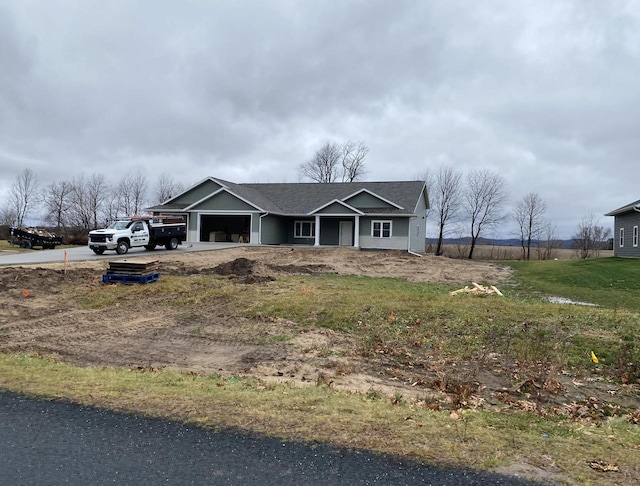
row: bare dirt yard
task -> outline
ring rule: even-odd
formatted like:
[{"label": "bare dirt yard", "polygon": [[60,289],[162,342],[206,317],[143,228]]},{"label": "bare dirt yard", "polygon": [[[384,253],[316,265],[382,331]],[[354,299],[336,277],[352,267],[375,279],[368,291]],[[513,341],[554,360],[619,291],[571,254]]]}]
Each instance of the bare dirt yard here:
[{"label": "bare dirt yard", "polygon": [[[222,300],[216,304],[194,304],[189,311],[158,306],[158,300],[169,297],[155,294],[137,298],[135,304],[111,305],[107,310],[78,307],[68,295],[78,288],[78,294],[104,286],[102,279],[107,262],[73,262],[64,274],[62,264],[0,268],[0,352],[37,354],[80,365],[145,367],[249,375],[268,381],[285,381],[303,384],[325,380],[337,389],[364,392],[374,389],[387,394],[401,393],[407,397],[419,394],[413,375],[404,377],[379,373],[375,366],[351,352],[354,345],[350,337],[327,329],[317,329],[300,332],[299,325],[280,318],[244,318]],[[473,281],[499,283],[510,275],[511,269],[490,263],[448,259],[431,256],[418,257],[404,252],[374,252],[343,249],[277,248],[256,248],[247,247],[183,254],[146,254],[128,260],[159,259],[161,275],[183,276],[205,274],[226,275],[243,284],[265,285],[277,275],[332,273],[405,278],[410,281],[466,285]],[[281,335],[292,335],[293,339],[279,340]]]},{"label": "bare dirt yard", "polygon": [[[325,383],[337,389],[360,393],[376,392],[389,396],[400,395],[407,400],[427,400],[442,409],[464,406],[491,408],[493,404],[526,411],[536,406],[525,398],[538,384],[517,378],[521,371],[518,363],[490,353],[468,362],[435,356],[427,350],[373,342],[365,354],[357,348],[363,344],[350,335],[269,315],[245,317],[235,295],[200,302],[181,295],[182,304],[163,306],[180,292],[164,288],[163,276],[158,283],[128,286],[101,283],[109,262],[103,261],[72,262],[65,273],[61,264],[0,268],[0,352],[33,354],[79,365],[127,367],[131,369],[163,369],[202,373],[219,373],[254,377],[267,382],[287,382],[300,386]],[[389,277],[461,287],[477,281],[499,285],[513,272],[510,268],[493,263],[428,256],[421,257],[398,251],[357,251],[349,249],[277,248],[244,247],[182,254],[142,254],[127,261],[159,260],[161,275],[184,277],[203,275],[221,276],[234,283],[237,293],[258,286],[261,292],[283,291],[270,285],[280,275],[312,276],[326,273],[380,277]],[[566,393],[548,395],[548,406],[567,407],[569,401],[591,397],[598,403],[608,398],[613,385],[597,380],[577,384],[573,377],[558,374],[549,382]],[[112,285],[132,290],[118,294],[121,301],[99,301]],[[94,299],[91,305],[82,304],[87,298]]]}]

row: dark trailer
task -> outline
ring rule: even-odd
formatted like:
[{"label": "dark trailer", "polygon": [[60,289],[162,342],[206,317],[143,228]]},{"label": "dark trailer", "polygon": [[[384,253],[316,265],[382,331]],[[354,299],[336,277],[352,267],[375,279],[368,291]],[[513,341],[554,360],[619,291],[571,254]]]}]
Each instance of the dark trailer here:
[{"label": "dark trailer", "polygon": [[62,238],[55,235],[45,230],[34,228],[10,228],[10,232],[11,238],[10,242],[15,245],[18,245],[22,248],[42,247],[42,249],[53,249],[58,245],[62,245]]}]

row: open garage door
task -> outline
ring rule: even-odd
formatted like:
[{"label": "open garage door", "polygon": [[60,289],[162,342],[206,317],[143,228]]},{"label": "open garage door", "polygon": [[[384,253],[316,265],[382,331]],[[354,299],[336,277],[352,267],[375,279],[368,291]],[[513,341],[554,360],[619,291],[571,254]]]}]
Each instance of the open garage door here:
[{"label": "open garage door", "polygon": [[239,242],[250,243],[251,215],[233,215],[229,216],[209,215],[201,215],[200,226],[200,241],[217,242]]}]

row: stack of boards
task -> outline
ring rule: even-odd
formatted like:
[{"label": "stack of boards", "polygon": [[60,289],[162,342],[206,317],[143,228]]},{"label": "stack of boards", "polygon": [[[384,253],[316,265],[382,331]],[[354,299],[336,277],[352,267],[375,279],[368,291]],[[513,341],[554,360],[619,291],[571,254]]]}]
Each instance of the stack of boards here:
[{"label": "stack of boards", "polygon": [[118,260],[109,262],[109,267],[106,274],[103,275],[103,283],[145,284],[156,281],[160,278],[160,274],[158,270],[159,264],[159,260]]}]

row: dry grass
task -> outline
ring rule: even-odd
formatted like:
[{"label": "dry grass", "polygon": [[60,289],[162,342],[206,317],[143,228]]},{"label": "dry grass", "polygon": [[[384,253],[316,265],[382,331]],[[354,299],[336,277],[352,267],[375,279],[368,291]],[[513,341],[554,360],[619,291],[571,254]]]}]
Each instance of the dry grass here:
[{"label": "dry grass", "polygon": [[[523,462],[545,469],[548,476],[602,484],[630,484],[640,478],[637,458],[640,451],[640,439],[635,426],[621,419],[613,419],[600,426],[584,426],[564,420],[548,420],[532,413],[504,414],[466,410],[455,413],[430,410],[424,402],[408,404],[399,396],[389,400],[375,393],[362,395],[337,392],[324,385],[300,388],[283,385],[267,385],[259,381],[212,375],[185,374],[149,369],[137,370],[82,368],[52,362],[36,357],[0,355],[0,388],[50,399],[64,399],[96,407],[155,417],[166,417],[211,428],[236,428],[292,440],[317,441],[399,455],[438,465],[462,465],[482,469]],[[622,465],[621,472],[605,477],[589,468],[587,463],[597,458]]]},{"label": "dry grass", "polygon": [[[508,246],[479,245],[474,250],[474,260],[489,260],[500,261],[505,260],[509,261],[514,260],[523,260],[522,247]],[[453,244],[448,244],[444,246],[444,256],[452,258],[467,258],[470,249],[469,245],[461,244],[457,245]],[[567,260],[579,258],[577,253],[574,249],[557,248],[550,251],[549,259]],[[531,260],[536,261],[544,258],[541,251],[531,248]],[[613,250],[601,250],[598,254],[599,258],[613,257]]]}]

